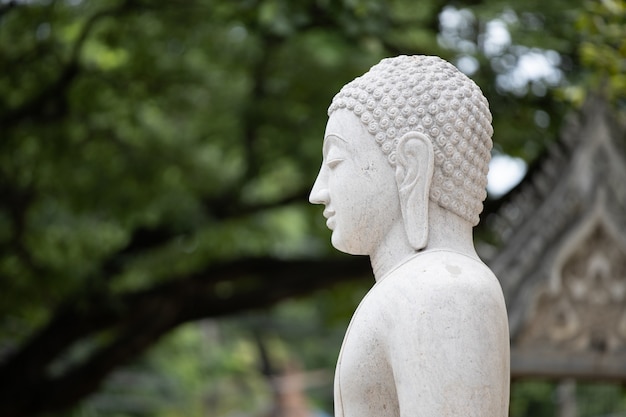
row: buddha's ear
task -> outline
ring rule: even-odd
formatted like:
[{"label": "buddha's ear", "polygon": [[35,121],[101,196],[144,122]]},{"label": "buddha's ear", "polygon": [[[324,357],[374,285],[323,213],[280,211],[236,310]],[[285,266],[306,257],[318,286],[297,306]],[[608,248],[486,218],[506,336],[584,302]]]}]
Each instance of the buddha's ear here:
[{"label": "buddha's ear", "polygon": [[409,132],[400,139],[396,151],[396,169],[395,176],[399,192],[400,202],[405,228],[409,242],[414,249],[419,250],[426,246],[428,239],[428,206],[430,189],[433,176],[434,162],[434,155],[432,143],[428,137],[421,133],[415,132]]}]

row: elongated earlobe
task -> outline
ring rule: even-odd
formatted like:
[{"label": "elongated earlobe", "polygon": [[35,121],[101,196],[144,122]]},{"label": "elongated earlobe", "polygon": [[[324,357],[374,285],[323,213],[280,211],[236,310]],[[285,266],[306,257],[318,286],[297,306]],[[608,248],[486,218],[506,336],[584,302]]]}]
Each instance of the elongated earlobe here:
[{"label": "elongated earlobe", "polygon": [[434,166],[434,154],[432,144],[429,138],[422,133],[414,132],[409,132],[401,138],[396,150],[396,170],[395,175],[399,193],[401,209],[405,228],[409,242],[414,249],[420,250],[427,246],[428,238],[428,204]]}]

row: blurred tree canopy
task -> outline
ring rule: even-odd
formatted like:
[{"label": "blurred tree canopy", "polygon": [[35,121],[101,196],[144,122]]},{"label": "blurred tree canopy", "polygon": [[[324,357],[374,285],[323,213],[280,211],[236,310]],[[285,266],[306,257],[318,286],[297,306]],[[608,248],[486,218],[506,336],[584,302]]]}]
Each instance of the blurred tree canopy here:
[{"label": "blurred tree canopy", "polygon": [[[556,136],[563,114],[591,91],[602,90],[622,111],[626,103],[624,1],[535,1],[514,4],[507,1],[377,0],[177,0],[165,2],[142,0],[55,0],[1,1],[0,6],[0,385],[0,415],[10,417],[33,415],[65,409],[96,390],[109,373],[127,364],[180,324],[204,318],[218,318],[265,307],[345,281],[371,279],[368,260],[337,255],[330,247],[319,208],[310,207],[306,198],[318,167],[327,105],[340,87],[384,57],[399,54],[435,54],[453,62],[477,81],[490,101],[494,117],[496,151],[533,161]],[[351,304],[326,306],[328,316],[350,314]],[[329,304],[344,302],[338,295]]]}]

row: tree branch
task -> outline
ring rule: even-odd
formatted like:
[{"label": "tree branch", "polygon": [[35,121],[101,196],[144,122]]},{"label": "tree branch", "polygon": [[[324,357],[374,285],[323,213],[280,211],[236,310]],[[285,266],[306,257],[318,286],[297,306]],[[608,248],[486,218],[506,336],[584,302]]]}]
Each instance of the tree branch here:
[{"label": "tree branch", "polygon": [[[207,198],[201,201],[208,215],[217,221],[240,218],[249,215],[293,204],[306,203],[309,191],[308,187],[296,191],[277,200],[252,204],[240,204],[231,193],[213,198]],[[135,230],[127,245],[103,262],[101,269],[106,276],[114,276],[121,272],[124,263],[124,259],[142,251],[149,250],[165,244],[185,232],[171,230],[166,225],[153,228],[139,228]]]},{"label": "tree branch", "polygon": [[95,27],[97,22],[106,17],[115,15],[129,8],[131,2],[127,1],[116,7],[103,10],[93,15],[87,20],[71,50],[70,56],[67,62],[61,70],[55,80],[48,85],[39,89],[38,93],[31,97],[25,100],[22,104],[15,108],[6,110],[0,117],[0,126],[6,129],[10,126],[14,126],[26,119],[33,117],[38,117],[43,120],[48,116],[45,109],[52,108],[61,108],[65,107],[61,105],[51,107],[50,103],[63,103],[68,89],[80,72],[79,58],[83,47],[90,34]]},{"label": "tree branch", "polygon": [[[63,409],[96,390],[105,377],[114,369],[128,362],[147,349],[160,337],[178,324],[208,317],[219,317],[270,306],[283,299],[302,296],[335,283],[371,276],[371,270],[366,258],[346,258],[321,261],[307,260],[281,260],[270,258],[245,259],[212,266],[201,272],[174,280],[151,289],[113,298],[93,297],[80,304],[64,307],[45,328],[14,355],[8,358],[0,367],[0,416],[17,417]],[[87,359],[58,376],[50,375],[49,368],[52,363],[61,359],[68,349],[88,337],[104,330],[113,331],[115,335],[112,342],[96,351]]]}]

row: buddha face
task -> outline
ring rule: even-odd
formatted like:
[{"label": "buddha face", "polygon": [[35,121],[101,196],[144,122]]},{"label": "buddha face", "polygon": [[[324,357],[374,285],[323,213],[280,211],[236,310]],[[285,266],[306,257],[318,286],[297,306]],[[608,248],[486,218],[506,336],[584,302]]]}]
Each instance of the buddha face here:
[{"label": "buddha face", "polygon": [[328,228],[332,231],[331,242],[336,249],[354,255],[371,255],[385,240],[390,239],[403,228],[398,193],[393,170],[382,151],[357,117],[351,111],[340,109],[331,114],[326,128],[323,147],[323,162],[309,198],[311,203],[325,205],[324,214]]}]

